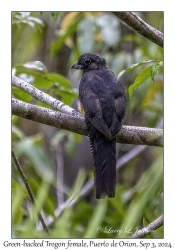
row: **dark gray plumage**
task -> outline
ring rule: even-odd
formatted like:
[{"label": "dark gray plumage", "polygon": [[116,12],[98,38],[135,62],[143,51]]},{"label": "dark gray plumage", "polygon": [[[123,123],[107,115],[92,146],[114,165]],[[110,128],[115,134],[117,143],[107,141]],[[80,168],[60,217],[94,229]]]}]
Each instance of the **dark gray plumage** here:
[{"label": "dark gray plumage", "polygon": [[113,72],[108,67],[105,59],[97,55],[89,53],[86,53],[79,57],[78,61],[71,67],[74,69],[81,69],[83,72],[79,88],[80,111],[84,110],[86,122],[87,126],[95,164],[94,172],[95,176],[96,196],[97,199],[103,198],[107,195],[109,197],[115,197],[116,177],[116,142],[115,138],[122,126],[121,122],[125,115],[126,103],[126,98],[123,86],[120,81],[117,80]]}]

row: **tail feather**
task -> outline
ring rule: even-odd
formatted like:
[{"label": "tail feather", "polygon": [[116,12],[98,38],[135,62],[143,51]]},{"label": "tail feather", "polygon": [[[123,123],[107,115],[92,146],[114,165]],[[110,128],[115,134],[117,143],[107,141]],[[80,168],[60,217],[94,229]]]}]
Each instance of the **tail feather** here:
[{"label": "tail feather", "polygon": [[96,196],[97,199],[103,198],[106,196],[110,197],[114,197],[115,196],[116,178],[116,142],[114,138],[112,141],[108,141],[103,138],[100,142],[94,140],[93,144],[97,144],[98,146],[97,150],[95,153],[94,151],[95,170],[94,168],[95,176]]},{"label": "tail feather", "polygon": [[104,135],[103,135],[96,129],[90,124],[88,124],[89,136],[90,141],[90,145],[94,160],[95,164],[94,171],[94,179],[96,191],[96,198],[99,199],[103,198],[106,196],[110,197],[114,197],[115,195],[116,179],[116,142],[115,138],[111,140],[110,141],[106,139]]}]

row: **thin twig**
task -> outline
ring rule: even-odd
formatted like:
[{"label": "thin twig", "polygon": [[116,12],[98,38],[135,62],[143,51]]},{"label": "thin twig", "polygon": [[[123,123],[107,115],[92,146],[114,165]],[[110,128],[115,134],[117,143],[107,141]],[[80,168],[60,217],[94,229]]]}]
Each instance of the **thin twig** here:
[{"label": "thin twig", "polygon": [[[15,155],[14,151],[12,149],[12,156],[15,164],[20,174],[26,188],[30,198],[31,202],[34,205],[32,206],[36,206],[36,202],[34,196],[27,180],[27,178],[26,178],[24,173],[17,158]],[[43,218],[39,210],[38,212],[38,216],[40,221],[42,225],[44,230],[49,234],[49,231]]]},{"label": "thin twig", "polygon": [[130,237],[132,238],[142,238],[148,235],[155,230],[163,225],[163,215],[162,215],[159,217],[154,221],[145,227],[135,233]]},{"label": "thin twig", "polygon": [[[69,131],[87,136],[88,134],[84,118],[79,118],[71,116],[45,108],[23,102],[12,98],[12,113],[23,118],[27,119],[44,124],[49,125]],[[162,147],[163,145],[163,129],[131,126],[122,126],[122,127],[116,138],[116,142],[119,143],[139,145],[159,146]]]},{"label": "thin twig", "polygon": [[145,22],[138,16],[133,12],[114,12],[112,13],[124,22],[130,27],[137,31],[140,34],[151,41],[160,46],[163,47],[163,36],[162,32],[159,31],[151,26]]}]

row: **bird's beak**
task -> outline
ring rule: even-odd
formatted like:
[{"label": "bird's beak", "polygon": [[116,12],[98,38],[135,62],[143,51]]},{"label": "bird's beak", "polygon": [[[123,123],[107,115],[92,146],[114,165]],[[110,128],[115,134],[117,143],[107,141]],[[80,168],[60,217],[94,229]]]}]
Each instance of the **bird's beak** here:
[{"label": "bird's beak", "polygon": [[76,61],[72,66],[71,69],[83,69],[83,66],[78,64]]}]

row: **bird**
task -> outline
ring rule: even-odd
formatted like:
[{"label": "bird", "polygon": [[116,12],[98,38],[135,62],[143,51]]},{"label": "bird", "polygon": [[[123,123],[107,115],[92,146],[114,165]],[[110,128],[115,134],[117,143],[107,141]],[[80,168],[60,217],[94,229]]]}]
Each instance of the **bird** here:
[{"label": "bird", "polygon": [[100,56],[92,53],[85,53],[80,56],[77,61],[72,65],[71,69],[82,70],[82,75],[79,86],[79,100],[78,109],[84,116],[87,127],[91,150],[94,160],[94,182],[96,199],[101,199],[106,197],[111,198],[115,197],[116,181],[117,176],[116,171],[116,136],[119,132],[122,126],[122,121],[125,115],[126,109],[126,97],[124,88],[121,82],[116,77],[112,70],[108,66],[106,60]]}]

